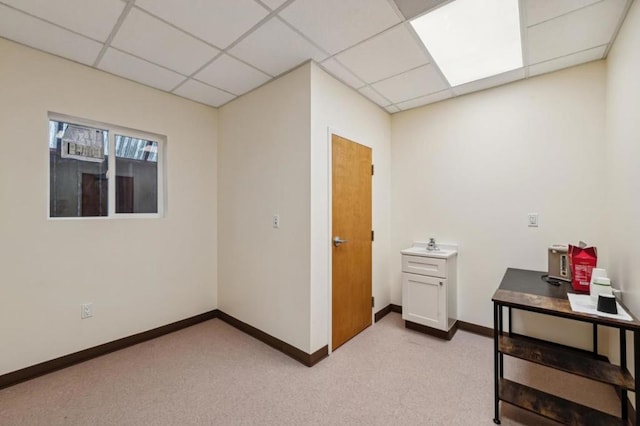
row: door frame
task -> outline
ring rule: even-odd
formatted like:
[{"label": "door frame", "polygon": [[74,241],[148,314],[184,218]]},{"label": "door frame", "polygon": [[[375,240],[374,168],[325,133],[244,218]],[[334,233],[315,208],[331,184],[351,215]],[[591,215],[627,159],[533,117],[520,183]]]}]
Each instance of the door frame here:
[{"label": "door frame", "polygon": [[[373,162],[374,150],[373,146],[364,143],[358,142],[358,138],[348,132],[343,131],[331,126],[327,126],[327,194],[328,198],[327,203],[328,208],[326,213],[328,220],[328,235],[326,235],[326,243],[328,284],[327,289],[327,304],[328,308],[327,315],[327,330],[328,354],[331,355],[333,346],[332,337],[333,317],[332,294],[333,283],[332,274],[333,268],[332,255],[333,253],[331,241],[333,237],[332,209],[333,205],[332,176],[332,139],[333,135],[338,136],[367,147],[371,149],[372,155],[372,164]],[[372,219],[372,228],[374,223],[374,213],[373,203],[374,183],[372,178],[372,207],[371,211]],[[372,297],[374,297],[374,272],[372,267],[372,278],[371,283]],[[374,308],[372,305],[371,310],[372,324],[375,324],[375,315]],[[372,264],[373,262],[374,252],[373,241],[372,242]]]}]

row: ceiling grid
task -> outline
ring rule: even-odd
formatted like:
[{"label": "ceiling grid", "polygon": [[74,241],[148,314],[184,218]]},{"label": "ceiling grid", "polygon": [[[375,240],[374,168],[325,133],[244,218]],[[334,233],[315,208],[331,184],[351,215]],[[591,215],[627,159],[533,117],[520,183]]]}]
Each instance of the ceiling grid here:
[{"label": "ceiling grid", "polygon": [[511,71],[452,87],[428,49],[421,42],[409,21],[431,10],[445,7],[454,0],[207,0],[58,0],[54,2],[35,0],[0,0],[0,36],[149,86],[216,107],[221,106],[312,59],[328,72],[390,113],[394,113],[606,57],[633,0],[518,0],[523,66]]}]

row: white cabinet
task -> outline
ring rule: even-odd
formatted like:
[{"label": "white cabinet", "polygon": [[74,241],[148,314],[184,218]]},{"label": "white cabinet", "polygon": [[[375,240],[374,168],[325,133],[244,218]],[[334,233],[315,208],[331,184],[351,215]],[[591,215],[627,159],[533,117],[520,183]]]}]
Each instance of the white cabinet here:
[{"label": "white cabinet", "polygon": [[456,330],[457,326],[457,247],[448,245],[442,246],[440,250],[432,252],[426,250],[421,243],[414,243],[413,247],[401,251],[402,255],[402,316],[407,327],[448,339],[452,337]]}]

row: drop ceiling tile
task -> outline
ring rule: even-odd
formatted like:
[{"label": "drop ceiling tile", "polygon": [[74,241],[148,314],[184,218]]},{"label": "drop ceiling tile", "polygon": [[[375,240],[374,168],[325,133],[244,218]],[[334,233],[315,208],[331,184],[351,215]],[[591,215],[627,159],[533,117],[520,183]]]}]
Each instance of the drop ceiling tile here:
[{"label": "drop ceiling tile", "polygon": [[120,0],[59,0],[53,1],[31,0],[2,0],[2,2],[59,25],[100,41],[106,41],[124,8],[126,4]]},{"label": "drop ceiling tile", "polygon": [[402,110],[405,110],[429,104],[438,102],[453,97],[453,92],[449,89],[429,95],[423,96],[400,103],[397,104],[398,108]]},{"label": "drop ceiling tile", "polygon": [[56,55],[89,65],[94,62],[102,48],[102,44],[27,15],[4,5],[0,4],[0,36]]},{"label": "drop ceiling tile", "polygon": [[166,91],[168,91],[172,89],[186,78],[181,75],[122,52],[109,47],[99,64],[98,68],[116,75],[150,86]]},{"label": "drop ceiling tile", "polygon": [[322,62],[321,66],[331,74],[348,85],[356,89],[363,87],[365,83],[348,70],[337,61],[335,59],[331,58],[323,62]]},{"label": "drop ceiling tile", "polygon": [[500,74],[451,88],[455,95],[461,95],[494,87],[518,80],[524,79],[525,75],[525,71],[523,67],[515,70],[510,71]]},{"label": "drop ceiling tile", "polygon": [[388,111],[386,112],[390,112],[391,114],[402,111],[396,105],[390,105],[384,108]]},{"label": "drop ceiling tile", "polygon": [[550,72],[596,60],[602,59],[606,52],[606,45],[573,54],[537,64],[529,67],[529,76],[533,76]]},{"label": "drop ceiling tile", "polygon": [[170,26],[138,9],[133,8],[112,42],[112,46],[186,75],[191,74],[215,56],[220,51]]},{"label": "drop ceiling tile", "polygon": [[285,0],[261,0],[262,2],[263,3],[273,10],[277,9],[279,7],[287,1]]},{"label": "drop ceiling tile", "polygon": [[217,107],[235,98],[235,96],[191,79],[174,91],[175,94],[195,101],[207,104],[212,106]]},{"label": "drop ceiling tile", "polygon": [[394,0],[395,4],[396,4],[403,15],[407,19],[411,19],[426,12],[436,8],[445,3],[449,0]]},{"label": "drop ceiling tile", "polygon": [[268,81],[271,77],[235,59],[228,55],[224,54],[194,76],[196,79],[235,94],[240,95]]},{"label": "drop ceiling tile", "polygon": [[268,11],[253,0],[218,0],[214,1],[196,0],[137,0],[136,5],[200,38],[221,48],[225,48],[256,24],[267,15]]},{"label": "drop ceiling tile", "polygon": [[360,94],[361,93],[369,99],[380,106],[385,107],[392,103],[387,99],[386,99],[369,86],[359,89]]},{"label": "drop ceiling tile", "polygon": [[525,8],[527,20],[527,26],[531,26],[581,8],[600,1],[601,0],[527,0]]},{"label": "drop ceiling tile", "polygon": [[448,84],[440,75],[434,65],[429,64],[378,82],[372,85],[374,89],[394,103],[401,102],[421,96],[441,91],[448,88]]},{"label": "drop ceiling tile", "polygon": [[309,59],[313,59],[320,63],[327,55],[313,45],[277,18],[272,18],[267,22],[231,49],[229,53],[251,64],[273,76],[278,75]]},{"label": "drop ceiling tile", "polygon": [[528,29],[528,64],[530,65],[556,58],[606,44],[610,41],[625,8],[627,0],[605,0],[601,2],[537,25]]},{"label": "drop ceiling tile", "polygon": [[401,19],[387,0],[297,0],[280,12],[280,16],[328,52],[334,54],[378,33],[402,21]]},{"label": "drop ceiling tile", "polygon": [[417,67],[424,64],[428,63],[428,59],[423,49],[404,25],[400,25],[338,55],[335,57],[346,67],[369,84]]}]

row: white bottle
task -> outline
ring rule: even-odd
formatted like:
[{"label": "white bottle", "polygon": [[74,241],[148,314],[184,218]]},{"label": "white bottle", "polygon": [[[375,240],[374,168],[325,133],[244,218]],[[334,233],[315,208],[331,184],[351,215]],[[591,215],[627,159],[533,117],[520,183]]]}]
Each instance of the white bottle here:
[{"label": "white bottle", "polygon": [[592,282],[590,286],[590,293],[592,302],[596,305],[598,298],[599,294],[611,295],[613,294],[610,279],[606,277],[596,277]]},{"label": "white bottle", "polygon": [[602,268],[593,268],[590,281],[590,285],[589,290],[593,303],[597,303],[597,294],[599,293],[594,293],[593,287],[594,281],[596,278],[603,277],[607,277],[607,273],[606,269]]}]

